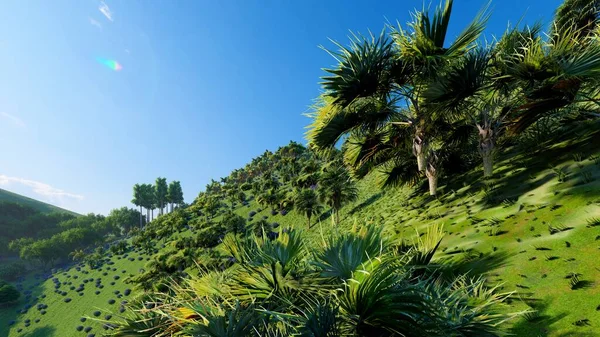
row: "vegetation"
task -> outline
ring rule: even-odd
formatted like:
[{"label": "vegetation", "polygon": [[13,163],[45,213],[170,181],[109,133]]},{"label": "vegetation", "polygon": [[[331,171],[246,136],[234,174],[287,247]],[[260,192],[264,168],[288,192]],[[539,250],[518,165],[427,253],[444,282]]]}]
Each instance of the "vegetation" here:
[{"label": "vegetation", "polygon": [[[598,332],[597,269],[600,169],[597,75],[600,71],[599,16],[596,1],[566,0],[545,33],[541,26],[513,27],[487,45],[480,45],[490,12],[485,7],[450,44],[446,36],[454,2],[447,0],[432,11],[417,11],[408,26],[388,27],[377,36],[355,35],[347,48],[337,42],[340,52],[331,52],[339,63],[323,76],[323,92],[311,116],[307,147],[294,142],[264,153],[226,177],[211,181],[189,206],[184,203],[180,182],[157,178],[154,184],[135,184],[132,203],[140,209],[115,209],[107,216],[43,215],[49,230],[42,232],[23,226],[25,235],[12,236],[9,247],[27,264],[48,272],[24,279],[14,275],[19,264],[0,268],[0,277],[15,283],[14,290],[24,290],[12,309],[0,311],[0,334],[18,335],[47,313],[73,324],[56,332],[61,336],[104,329],[112,336],[503,336],[591,336]],[[26,208],[10,207],[13,227],[36,215]],[[49,266],[65,268],[47,271]]]},{"label": "vegetation", "polygon": [[12,285],[0,280],[0,305],[9,304],[15,303],[18,299],[19,299],[20,295],[19,291]]},{"label": "vegetation", "polygon": [[49,204],[33,199],[2,189],[0,189],[0,203],[4,202],[16,204],[27,207],[32,208],[37,211],[41,213],[67,213],[73,215],[78,215],[77,213]]}]

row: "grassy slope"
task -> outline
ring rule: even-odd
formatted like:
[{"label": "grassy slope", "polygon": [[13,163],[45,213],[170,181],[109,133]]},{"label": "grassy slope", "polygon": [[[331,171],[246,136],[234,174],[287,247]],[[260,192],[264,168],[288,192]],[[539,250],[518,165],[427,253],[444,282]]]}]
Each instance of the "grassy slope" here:
[{"label": "grassy slope", "polygon": [[[66,336],[88,336],[84,331],[78,332],[76,326],[92,327],[91,333],[95,333],[98,337],[104,331],[100,322],[94,320],[93,312],[98,310],[103,313],[96,319],[104,319],[105,314],[117,314],[120,306],[121,301],[130,299],[135,296],[135,291],[130,295],[119,298],[113,292],[117,290],[123,293],[125,289],[134,287],[123,282],[128,275],[137,273],[144,266],[147,256],[143,256],[143,260],[138,260],[139,254],[135,252],[130,252],[127,258],[114,257],[110,259],[115,263],[111,266],[105,265],[101,271],[97,270],[91,271],[86,267],[78,271],[74,268],[54,275],[61,282],[72,282],[72,285],[62,284],[60,290],[68,292],[65,297],[54,292],[54,284],[52,280],[41,281],[33,276],[21,283],[24,291],[31,290],[32,303],[40,303],[48,305],[46,314],[42,315],[35,304],[24,314],[17,314],[17,310],[24,309],[27,300],[23,296],[18,306],[4,309],[0,311],[0,336],[29,336],[33,337]],[[74,290],[70,290],[71,285],[77,288],[80,284],[84,284],[83,297]],[[95,286],[96,278],[101,278],[104,288],[100,289]],[[14,319],[18,322],[9,328],[8,323]],[[31,322],[30,326],[25,328],[25,322],[28,318]],[[80,322],[80,317],[89,317],[84,323]],[[114,299],[116,303],[112,305],[107,304],[110,299]],[[93,278],[94,281],[86,283],[82,280]],[[64,298],[72,298],[71,302],[66,303]],[[100,294],[96,295],[95,290],[100,290]],[[119,276],[118,280],[113,279],[115,275]],[[38,298],[42,295],[46,295],[46,298]],[[41,319],[36,324],[35,319]],[[134,262],[127,259],[134,258]],[[112,286],[110,282],[116,282]],[[103,275],[104,271],[108,275]],[[23,329],[21,333],[17,331]]]},{"label": "grassy slope", "polygon": [[6,190],[0,189],[0,202],[4,201],[18,203],[27,206],[31,207],[43,213],[58,212],[62,212],[69,213],[75,215],[80,215],[76,213],[50,204],[49,204],[30,198],[11,192]]},{"label": "grassy slope", "polygon": [[[343,208],[340,230],[367,221],[383,224],[390,233],[409,239],[432,223],[443,223],[447,234],[436,259],[448,259],[455,264],[455,271],[486,275],[491,282],[501,282],[505,291],[518,291],[509,310],[518,311],[533,307],[539,312],[528,319],[520,318],[512,322],[513,333],[518,336],[600,336],[600,311],[596,310],[600,302],[600,240],[600,226],[587,227],[588,220],[600,216],[600,160],[593,160],[600,152],[595,144],[600,144],[600,135],[583,137],[575,142],[557,144],[545,152],[534,155],[516,155],[509,152],[500,158],[496,168],[495,192],[486,198],[480,171],[470,172],[443,187],[439,199],[431,200],[424,194],[413,195],[408,188],[382,191],[375,187],[371,177],[360,181],[360,200]],[[0,336],[7,335],[6,323],[15,318],[19,322],[10,329],[8,336],[20,336],[16,329],[23,328],[24,319],[42,319],[25,330],[28,336],[84,336],[88,334],[74,330],[77,325],[93,326],[92,334],[101,332],[99,323],[92,322],[80,323],[79,318],[99,309],[117,311],[118,305],[107,305],[108,299],[113,298],[120,302],[112,292],[116,289],[122,291],[129,286],[122,283],[122,278],[113,286],[108,285],[115,271],[104,277],[94,271],[84,277],[91,278],[102,277],[105,288],[100,295],[94,295],[95,287],[87,284],[82,298],[71,290],[67,296],[74,300],[64,304],[62,296],[55,294],[50,279],[33,288],[35,297],[44,292],[47,296],[41,302],[49,305],[47,314],[43,316],[34,308],[24,315],[17,315],[14,308],[0,310]],[[305,219],[294,212],[284,215],[273,215],[266,209],[255,215],[254,220],[267,215],[268,221],[280,223],[282,227],[290,226],[306,229]],[[119,275],[134,273],[147,261],[137,261],[138,253],[129,255],[137,258],[134,262],[113,258]],[[330,219],[324,215],[309,232],[315,242],[332,229]],[[572,290],[567,275],[572,272],[581,273],[580,279],[585,281],[580,289]],[[549,165],[562,168],[569,174],[566,181],[560,183]],[[259,207],[252,201],[249,206],[235,208],[237,213],[247,218],[249,212]],[[569,230],[551,236],[548,226],[573,227]],[[67,274],[84,276],[72,269]],[[58,274],[59,279],[64,280],[66,276]],[[495,235],[488,234],[492,227]]]}]

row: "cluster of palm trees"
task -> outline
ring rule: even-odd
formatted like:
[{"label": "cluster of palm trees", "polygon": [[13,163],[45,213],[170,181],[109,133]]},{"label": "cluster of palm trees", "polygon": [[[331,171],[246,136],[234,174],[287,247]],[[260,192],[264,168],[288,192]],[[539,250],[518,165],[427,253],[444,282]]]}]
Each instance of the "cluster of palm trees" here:
[{"label": "cluster of palm trees", "polygon": [[143,227],[142,208],[146,208],[146,221],[151,221],[154,217],[153,211],[158,208],[160,216],[165,212],[173,211],[174,206],[180,206],[184,204],[183,192],[179,181],[171,181],[168,185],[166,179],[159,176],[156,180],[154,185],[150,184],[135,184],[133,187],[133,198],[131,202],[140,208],[140,227]]},{"label": "cluster of palm trees", "polygon": [[[332,215],[332,222],[337,225],[339,221],[339,211],[345,204],[354,201],[358,198],[358,189],[354,180],[346,168],[340,160],[330,158],[326,161],[319,161],[312,152],[306,152],[302,160],[295,160],[290,166],[285,160],[281,161],[280,158],[273,158],[274,162],[279,164],[279,169],[277,175],[272,171],[267,172],[253,182],[252,191],[256,197],[257,203],[264,207],[271,207],[273,213],[284,211],[288,208],[292,208],[307,218],[308,229],[311,227],[311,219],[322,212],[325,205],[330,208]],[[290,185],[286,186],[276,176],[286,177],[283,180]]]},{"label": "cluster of palm trees", "polygon": [[243,169],[234,170],[230,176],[222,178],[218,181],[212,180],[194,201],[192,207],[195,212],[206,216],[206,221],[210,221],[220,211],[227,205],[222,201],[227,200],[232,211],[238,203],[246,204],[252,196],[259,205],[264,208],[270,207],[273,215],[277,213],[284,214],[293,209],[306,218],[309,229],[313,217],[320,214],[326,205],[331,210],[333,224],[338,224],[340,220],[339,212],[342,207],[358,198],[358,189],[355,181],[347,169],[343,164],[338,151],[332,151],[326,156],[321,156],[299,144],[292,141],[288,145],[281,147],[275,152],[267,151],[254,159]]},{"label": "cluster of palm trees", "polygon": [[544,118],[557,118],[560,122],[565,114],[577,114],[579,118],[597,118],[600,99],[600,33],[599,16],[600,0],[566,0],[557,11],[550,30],[544,33],[540,25],[510,28],[492,43],[482,45],[482,35],[490,14],[488,7],[484,8],[450,44],[446,39],[453,5],[453,0],[447,0],[431,13],[424,11],[416,12],[407,28],[390,26],[378,36],[354,36],[348,48],[338,43],[339,52],[330,52],[338,62],[337,68],[328,69],[322,83],[324,91],[312,115],[313,121],[308,132],[309,141],[314,148],[324,151],[331,149],[342,139],[344,162],[357,177],[376,170],[381,186],[417,182],[422,175],[428,178],[430,195],[436,195],[439,177],[452,165],[453,154],[477,150],[483,163],[483,172],[486,177],[493,175],[493,159],[500,140],[516,136]]}]

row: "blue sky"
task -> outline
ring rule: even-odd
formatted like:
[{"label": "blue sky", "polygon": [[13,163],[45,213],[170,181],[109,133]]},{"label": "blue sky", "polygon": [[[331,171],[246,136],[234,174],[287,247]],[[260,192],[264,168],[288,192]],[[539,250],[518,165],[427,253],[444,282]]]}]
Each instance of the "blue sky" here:
[{"label": "blue sky", "polygon": [[[3,13],[0,19],[0,145],[0,187],[82,213],[97,212],[106,214],[110,209],[130,204],[133,183],[153,182],[158,175],[182,182],[186,201],[190,202],[211,178],[219,179],[269,148],[273,150],[291,140],[304,142],[303,136],[308,119],[303,115],[320,91],[318,83],[324,67],[333,65],[333,59],[317,46],[333,47],[328,38],[346,43],[349,30],[366,33],[368,29],[378,33],[387,21],[406,23],[413,8],[423,8],[422,0],[364,1],[279,1],[121,0],[33,1],[8,0],[3,2]],[[510,19],[513,23],[524,17],[525,23],[549,22],[560,0],[495,0],[486,36],[502,34]],[[456,0],[449,34],[453,38],[485,3],[481,0]],[[118,61],[123,69],[115,71],[96,61],[98,57]]]}]

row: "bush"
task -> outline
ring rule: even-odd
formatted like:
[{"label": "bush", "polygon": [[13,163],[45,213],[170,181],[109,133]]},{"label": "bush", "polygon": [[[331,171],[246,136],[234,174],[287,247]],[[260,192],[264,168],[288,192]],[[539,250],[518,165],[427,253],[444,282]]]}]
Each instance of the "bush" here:
[{"label": "bush", "polygon": [[220,242],[221,238],[225,235],[225,228],[218,224],[196,235],[196,242],[197,246],[204,248],[211,248],[217,246]]},{"label": "bush", "polygon": [[222,227],[224,227],[227,232],[232,232],[236,234],[243,233],[245,229],[246,223],[244,218],[232,212],[227,212],[223,217],[220,223]]},{"label": "bush", "polygon": [[253,227],[253,231],[256,236],[261,237],[263,236],[263,233],[270,233],[272,230],[272,226],[266,220],[262,219],[254,223]]},{"label": "bush", "polygon": [[25,269],[25,267],[22,263],[18,262],[14,262],[9,264],[0,265],[0,280],[11,281],[15,280],[17,278],[22,274]]},{"label": "bush", "polygon": [[10,304],[15,302],[19,299],[20,295],[20,293],[14,286],[3,281],[0,281],[0,304]]}]

